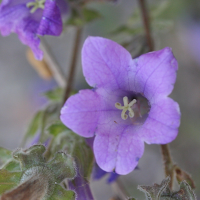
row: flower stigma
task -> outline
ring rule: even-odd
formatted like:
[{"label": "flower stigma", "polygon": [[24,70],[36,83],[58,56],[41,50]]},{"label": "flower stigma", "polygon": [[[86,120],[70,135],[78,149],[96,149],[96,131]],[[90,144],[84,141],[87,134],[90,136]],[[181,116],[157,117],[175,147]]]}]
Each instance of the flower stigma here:
[{"label": "flower stigma", "polygon": [[44,4],[46,0],[35,0],[35,2],[30,2],[25,5],[29,8],[31,7],[33,8],[29,11],[32,13],[33,13],[39,8],[44,9]]},{"label": "flower stigma", "polygon": [[[123,101],[124,105],[123,107],[120,103],[116,102],[118,103],[115,103],[115,107],[120,110],[122,110],[121,117],[123,120],[126,120],[128,117],[129,114],[129,117],[132,118],[134,117],[134,112],[132,108],[131,108],[137,101],[138,100],[134,99],[130,102],[128,102],[128,98],[126,95],[124,98],[123,96]],[[127,116],[126,111],[129,111],[129,113],[128,115]]]}]

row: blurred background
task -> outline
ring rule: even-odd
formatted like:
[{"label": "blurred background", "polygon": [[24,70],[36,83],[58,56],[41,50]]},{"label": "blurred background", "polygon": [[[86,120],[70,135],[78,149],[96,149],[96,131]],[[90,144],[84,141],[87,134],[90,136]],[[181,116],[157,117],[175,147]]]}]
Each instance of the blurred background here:
[{"label": "blurred background", "polygon": [[[178,137],[170,145],[171,152],[174,162],[184,170],[191,174],[196,186],[195,192],[199,200],[200,198],[200,134],[200,32],[200,2],[193,0],[151,0],[147,1],[152,21],[152,31],[155,42],[155,50],[161,49],[167,46],[172,47],[175,56],[179,64],[179,69],[177,75],[177,80],[173,92],[170,96],[179,103],[182,115],[181,120],[181,124]],[[16,34],[13,34],[7,37],[0,36],[0,83],[1,87],[0,110],[0,146],[13,150],[19,147],[28,125],[35,112],[46,104],[46,100],[42,93],[57,86],[55,80],[43,80],[37,73],[27,60],[26,55],[27,47],[21,44]],[[91,3],[88,7],[98,10],[102,17],[91,22],[85,26],[82,37],[82,43],[88,35],[95,35],[108,37],[119,42],[130,42],[132,36],[123,32],[117,35],[113,33],[124,24],[132,25],[135,30],[135,35],[143,33],[142,22],[139,14],[138,2],[135,0],[119,0],[114,3]],[[137,190],[137,185],[151,185],[154,183],[160,183],[164,177],[163,165],[159,145],[146,145],[144,154],[139,163],[139,169],[125,176],[120,176],[120,181],[126,189],[129,194],[138,199],[144,199],[144,194]],[[71,56],[74,38],[74,29],[71,27],[67,27],[59,38],[49,36],[45,38],[57,60],[67,75],[69,64],[71,60]],[[106,177],[99,181],[91,181],[92,190],[97,200],[105,200],[111,198],[114,193],[112,185],[107,185]],[[79,58],[74,85],[75,89],[82,89],[88,87],[82,75],[81,62]],[[135,39],[132,46],[142,44]]]}]

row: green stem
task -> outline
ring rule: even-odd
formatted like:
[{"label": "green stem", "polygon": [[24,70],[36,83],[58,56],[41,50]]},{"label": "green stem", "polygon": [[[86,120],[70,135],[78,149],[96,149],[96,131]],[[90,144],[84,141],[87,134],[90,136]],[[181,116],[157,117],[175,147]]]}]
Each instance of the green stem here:
[{"label": "green stem", "polygon": [[63,104],[64,104],[66,100],[67,100],[70,95],[70,91],[71,92],[74,79],[75,71],[77,63],[78,57],[79,45],[81,38],[82,29],[79,27],[77,27],[77,31],[75,41],[73,52],[71,63],[69,71],[68,79],[67,84],[64,95]]},{"label": "green stem", "polygon": [[153,51],[154,48],[153,41],[151,34],[150,23],[149,16],[146,4],[146,0],[139,0],[139,3],[141,11],[143,22],[145,30],[146,37],[149,48],[149,51]]}]

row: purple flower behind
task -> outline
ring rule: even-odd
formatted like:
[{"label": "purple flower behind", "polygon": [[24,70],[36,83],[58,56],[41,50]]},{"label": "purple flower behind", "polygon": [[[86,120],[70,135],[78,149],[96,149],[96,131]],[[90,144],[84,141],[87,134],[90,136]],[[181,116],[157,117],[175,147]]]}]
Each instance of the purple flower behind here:
[{"label": "purple flower behind", "polygon": [[[114,172],[110,172],[108,173],[100,168],[97,164],[96,161],[93,166],[92,174],[92,178],[95,180],[98,180],[105,176],[107,174],[109,174],[109,177],[107,179],[107,183],[109,184],[114,182],[119,176],[120,175]],[[90,147],[93,150],[94,137],[90,138],[86,138],[86,142]]]},{"label": "purple flower behind", "polygon": [[9,0],[3,0],[0,6],[0,29],[2,36],[6,36],[13,32],[17,33],[21,41],[32,49],[37,59],[41,60],[43,56],[42,52],[39,48],[40,40],[38,35],[52,35],[57,36],[61,34],[62,30],[62,25],[61,12],[59,8],[60,6],[63,10],[67,10],[62,7],[68,7],[65,1],[66,0]]},{"label": "purple flower behind", "polygon": [[84,43],[82,51],[82,58],[83,72],[87,82],[91,86],[95,89],[82,90],[77,94],[70,97],[66,102],[61,111],[61,118],[62,122],[76,133],[87,138],[95,136],[93,148],[97,164],[105,171],[110,172],[114,171],[118,174],[127,174],[133,170],[138,164],[139,159],[142,157],[144,150],[144,141],[148,144],[165,144],[170,142],[176,138],[180,121],[180,113],[178,104],[170,98],[167,97],[171,92],[176,79],[176,72],[178,68],[177,62],[170,48],[165,48],[161,50],[145,54],[133,60],[130,53],[118,44],[110,40],[98,37],[89,37]]},{"label": "purple flower behind", "polygon": [[[105,176],[107,174],[109,174],[107,172],[103,170],[95,163],[93,167],[92,176],[92,177],[94,180],[98,180]],[[120,175],[114,172],[110,172],[108,177],[107,179],[107,183],[110,184],[116,181],[116,180]]]}]

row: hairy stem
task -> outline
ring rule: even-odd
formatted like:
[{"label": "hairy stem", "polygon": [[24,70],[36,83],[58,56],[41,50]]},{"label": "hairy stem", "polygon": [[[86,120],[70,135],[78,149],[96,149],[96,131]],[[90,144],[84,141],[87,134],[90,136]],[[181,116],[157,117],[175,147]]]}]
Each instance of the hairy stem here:
[{"label": "hairy stem", "polygon": [[154,47],[152,38],[151,34],[150,23],[149,16],[146,4],[146,0],[138,0],[139,2],[140,7],[143,21],[144,26],[145,30],[146,37],[149,48],[149,51],[153,51]]},{"label": "hairy stem", "polygon": [[79,27],[77,27],[76,37],[75,40],[73,52],[72,57],[71,63],[70,67],[69,72],[67,83],[64,95],[63,104],[66,101],[70,94],[72,87],[74,79],[75,71],[77,63],[79,47],[79,45],[81,38],[82,29]]},{"label": "hairy stem", "polygon": [[45,61],[47,62],[48,66],[50,69],[51,73],[52,73],[54,78],[60,87],[65,87],[66,81],[65,81],[66,79],[63,72],[61,67],[59,65],[56,59],[53,55],[48,45],[44,39],[43,37],[41,40],[41,49],[43,50],[44,54]]},{"label": "hairy stem", "polygon": [[161,146],[161,150],[164,164],[165,174],[166,177],[170,176],[170,181],[169,186],[171,190],[173,186],[174,170],[174,166],[170,153],[168,144],[164,144],[166,145],[159,145]]}]

